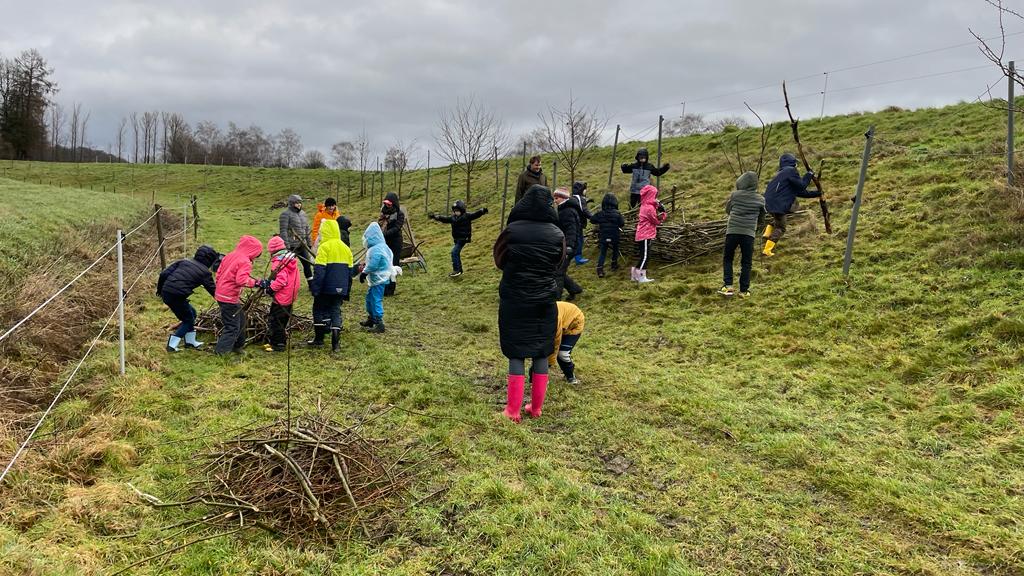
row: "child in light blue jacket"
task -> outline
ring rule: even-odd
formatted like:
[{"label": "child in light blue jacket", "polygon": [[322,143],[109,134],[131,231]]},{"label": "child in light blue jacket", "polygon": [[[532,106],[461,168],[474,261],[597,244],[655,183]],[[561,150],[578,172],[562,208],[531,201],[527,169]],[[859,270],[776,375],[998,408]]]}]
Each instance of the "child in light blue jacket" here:
[{"label": "child in light blue jacket", "polygon": [[384,311],[383,307],[384,289],[398,275],[402,273],[401,267],[392,266],[393,254],[385,242],[383,232],[378,222],[372,222],[363,233],[363,245],[366,250],[365,262],[360,275],[360,283],[368,282],[369,287],[367,291],[365,302],[368,318],[359,324],[374,333],[382,333],[386,330],[383,321]]}]

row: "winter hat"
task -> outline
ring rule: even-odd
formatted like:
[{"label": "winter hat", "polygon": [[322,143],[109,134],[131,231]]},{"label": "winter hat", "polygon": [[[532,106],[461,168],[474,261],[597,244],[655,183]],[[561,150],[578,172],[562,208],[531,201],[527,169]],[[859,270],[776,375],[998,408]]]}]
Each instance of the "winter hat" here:
[{"label": "winter hat", "polygon": [[568,199],[571,195],[567,189],[563,188],[559,188],[555,190],[554,195],[555,198]]},{"label": "winter hat", "polygon": [[293,194],[288,197],[288,203],[290,206],[303,201],[301,196],[297,194]]},{"label": "winter hat", "polygon": [[647,159],[649,158],[649,154],[647,148],[640,148],[637,152],[635,158],[638,162],[642,158]]},{"label": "winter hat", "polygon": [[269,239],[267,243],[268,251],[272,254],[282,250],[286,249],[286,245],[283,239],[279,235],[275,235]]},{"label": "winter hat", "polygon": [[337,206],[337,201],[333,197],[329,197],[325,199],[324,203],[325,207]]}]

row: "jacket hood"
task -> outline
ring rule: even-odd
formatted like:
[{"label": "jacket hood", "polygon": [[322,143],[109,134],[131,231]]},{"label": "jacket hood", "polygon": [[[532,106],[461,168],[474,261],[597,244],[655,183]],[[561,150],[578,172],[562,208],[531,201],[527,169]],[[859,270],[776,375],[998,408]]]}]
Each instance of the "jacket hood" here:
[{"label": "jacket hood", "polygon": [[658,189],[652,185],[645,185],[640,191],[641,203],[652,203],[656,202],[656,198],[658,193]]},{"label": "jacket hood", "polygon": [[400,202],[397,193],[392,192],[385,195],[384,201],[390,201],[392,207],[394,211],[398,211],[400,208]]},{"label": "jacket hood", "polygon": [[296,203],[301,203],[302,199],[300,195],[296,194],[291,194],[288,198],[287,202],[289,207],[294,207]]},{"label": "jacket hood", "polygon": [[508,222],[513,222],[521,220],[544,222],[558,224],[558,215],[554,205],[554,200],[551,191],[546,187],[538,185],[533,185],[524,192],[523,198],[511,209]]},{"label": "jacket hood", "polygon": [[339,216],[336,222],[337,226],[342,230],[349,230],[352,224],[350,219],[344,216]]},{"label": "jacket hood", "polygon": [[326,205],[322,202],[317,204],[317,208],[318,212],[326,212]]},{"label": "jacket hood", "polygon": [[321,244],[332,240],[341,240],[340,230],[338,224],[335,220],[326,219],[321,222],[320,234]]},{"label": "jacket hood", "polygon": [[619,206],[617,196],[614,194],[609,192],[603,197],[601,207],[605,210],[617,210]]},{"label": "jacket hood", "polygon": [[649,159],[649,153],[647,148],[640,148],[637,152],[635,158],[638,162],[642,158]]},{"label": "jacket hood", "polygon": [[746,171],[736,180],[736,190],[751,191],[757,191],[758,182],[756,173],[751,171]]},{"label": "jacket hood", "polygon": [[582,196],[587,189],[587,185],[585,182],[577,181],[572,184],[572,194],[576,196]]},{"label": "jacket hood", "polygon": [[269,253],[273,254],[281,250],[286,249],[286,245],[283,239],[279,235],[274,235],[268,240],[267,244],[267,248]]},{"label": "jacket hood", "polygon": [[366,229],[363,234],[363,243],[364,247],[369,248],[384,243],[384,236],[379,224],[376,222],[372,222]]},{"label": "jacket hood", "polygon": [[795,156],[789,153],[785,153],[780,157],[779,164],[779,168],[782,169],[788,167],[797,167],[797,160]]},{"label": "jacket hood", "polygon": [[250,235],[243,235],[240,239],[236,246],[236,251],[240,251],[244,254],[251,260],[255,260],[262,254],[263,246],[261,242],[256,238]]},{"label": "jacket hood", "polygon": [[207,245],[201,245],[196,251],[193,258],[200,263],[207,267],[212,266],[219,256],[215,249]]},{"label": "jacket hood", "polygon": [[453,211],[459,211],[466,215],[467,209],[465,202],[461,200],[457,200],[453,205]]}]

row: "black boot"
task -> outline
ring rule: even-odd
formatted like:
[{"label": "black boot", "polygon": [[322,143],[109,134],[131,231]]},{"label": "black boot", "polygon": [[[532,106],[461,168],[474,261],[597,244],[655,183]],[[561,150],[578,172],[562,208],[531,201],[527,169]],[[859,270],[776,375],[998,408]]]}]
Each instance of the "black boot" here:
[{"label": "black boot", "polygon": [[313,347],[317,347],[322,346],[324,342],[325,330],[324,326],[318,325],[314,325],[314,338],[306,342],[307,346]]},{"label": "black boot", "polygon": [[359,325],[365,328],[369,328],[373,326],[374,322],[373,317],[368,315],[367,319],[366,320],[359,323]]},{"label": "black boot", "polygon": [[604,278],[605,276],[604,268],[602,267],[598,267],[596,268],[597,276],[600,278]]},{"label": "black boot", "polygon": [[375,333],[385,333],[385,326],[382,319],[377,319],[374,324],[370,332]]},{"label": "black boot", "polygon": [[331,349],[332,353],[337,353],[340,348],[340,336],[341,328],[331,328]]}]

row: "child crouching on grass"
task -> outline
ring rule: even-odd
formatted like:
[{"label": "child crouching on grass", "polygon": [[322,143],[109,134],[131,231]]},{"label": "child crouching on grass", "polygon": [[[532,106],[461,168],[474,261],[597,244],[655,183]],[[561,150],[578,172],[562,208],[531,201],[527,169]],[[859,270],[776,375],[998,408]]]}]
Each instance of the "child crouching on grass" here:
[{"label": "child crouching on grass", "polygon": [[383,320],[384,313],[383,302],[385,287],[394,280],[396,276],[402,274],[402,268],[392,265],[393,253],[385,242],[383,231],[377,222],[372,222],[363,233],[363,244],[366,249],[365,262],[359,276],[360,283],[369,282],[365,302],[368,318],[359,324],[373,333],[382,333],[386,330]]},{"label": "child crouching on grass", "polygon": [[723,286],[718,292],[721,296],[731,297],[736,293],[733,287],[733,262],[737,247],[741,252],[741,269],[739,287],[739,297],[744,298],[749,296],[750,282],[755,235],[757,226],[765,217],[765,199],[757,190],[757,174],[749,171],[741,175],[736,183],[736,189],[731,194],[726,205],[728,219],[723,257]]},{"label": "child crouching on grass", "polygon": [[270,268],[272,272],[269,286],[265,291],[272,298],[268,316],[269,342],[264,348],[268,351],[282,352],[286,350],[287,341],[287,329],[292,313],[292,307],[298,292],[300,280],[296,255],[288,250],[284,240],[276,234],[268,240],[267,247],[272,256]]},{"label": "child crouching on grass", "polygon": [[[555,335],[554,351],[549,358],[549,365],[557,361],[568,383],[574,385],[580,383],[575,374],[575,365],[572,360],[571,353],[581,336],[585,325],[585,316],[579,307],[572,303],[561,301],[557,303],[558,313],[558,324]],[[528,405],[527,410],[531,410]]]}]

